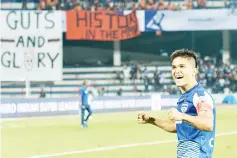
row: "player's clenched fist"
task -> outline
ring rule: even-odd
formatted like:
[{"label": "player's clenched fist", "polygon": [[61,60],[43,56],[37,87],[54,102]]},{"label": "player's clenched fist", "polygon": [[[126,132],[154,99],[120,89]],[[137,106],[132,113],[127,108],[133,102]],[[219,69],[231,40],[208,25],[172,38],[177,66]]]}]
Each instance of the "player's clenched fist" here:
[{"label": "player's clenched fist", "polygon": [[179,121],[183,120],[183,114],[176,109],[174,108],[170,109],[170,111],[168,113],[168,118],[173,121]]},{"label": "player's clenched fist", "polygon": [[140,124],[144,124],[148,122],[149,116],[146,116],[148,115],[144,113],[140,113],[139,115],[138,113],[138,123]]}]

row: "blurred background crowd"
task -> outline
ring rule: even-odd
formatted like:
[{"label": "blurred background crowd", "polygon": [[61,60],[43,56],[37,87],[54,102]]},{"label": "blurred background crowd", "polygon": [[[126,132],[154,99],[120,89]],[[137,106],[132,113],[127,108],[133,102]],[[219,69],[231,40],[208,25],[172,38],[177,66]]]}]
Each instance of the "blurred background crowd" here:
[{"label": "blurred background crowd", "polygon": [[[197,76],[198,81],[206,88],[212,93],[222,93],[237,92],[237,69],[236,65],[231,64],[231,61],[224,63],[217,57],[212,58],[208,56],[203,57],[199,59],[199,73]],[[134,84],[134,91],[140,92],[159,91],[165,91],[171,94],[179,94],[179,91],[173,84],[169,85],[165,84],[164,80],[167,80],[165,72],[159,70],[158,65],[155,70],[149,72],[146,66],[138,63],[136,64],[128,64],[124,65],[124,67],[122,71],[117,72],[117,76],[116,79],[119,79],[124,85],[128,81]],[[143,90],[138,90],[136,84],[143,82],[144,86]],[[152,75],[147,75],[152,72]],[[170,78],[172,81],[171,75]]]},{"label": "blurred background crowd", "polygon": [[[2,9],[7,8],[14,8],[15,4],[17,7],[16,8],[25,10],[29,9],[46,10],[70,10],[74,9],[79,10],[89,10],[93,11],[110,10],[108,11],[115,10],[171,10],[178,10],[195,9],[218,8],[222,7],[227,8],[231,7],[236,6],[236,0],[2,0]],[[21,8],[18,8],[19,4],[21,4]]]}]

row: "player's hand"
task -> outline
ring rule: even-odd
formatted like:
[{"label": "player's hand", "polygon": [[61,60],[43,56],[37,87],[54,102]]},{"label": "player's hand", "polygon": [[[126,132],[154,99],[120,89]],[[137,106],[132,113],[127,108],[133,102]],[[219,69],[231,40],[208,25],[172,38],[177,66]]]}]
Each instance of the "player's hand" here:
[{"label": "player's hand", "polygon": [[182,121],[183,119],[183,113],[179,112],[177,109],[173,108],[172,107],[168,113],[168,118],[173,121]]},{"label": "player's hand", "polygon": [[144,113],[140,113],[139,115],[138,113],[138,123],[140,124],[144,124],[148,122],[149,116],[148,115]]}]

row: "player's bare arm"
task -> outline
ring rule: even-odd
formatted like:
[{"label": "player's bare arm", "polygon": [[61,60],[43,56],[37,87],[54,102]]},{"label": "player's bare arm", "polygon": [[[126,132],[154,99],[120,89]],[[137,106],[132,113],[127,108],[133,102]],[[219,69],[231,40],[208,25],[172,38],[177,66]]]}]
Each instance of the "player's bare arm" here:
[{"label": "player's bare arm", "polygon": [[212,108],[210,104],[204,101],[201,101],[197,106],[197,111],[198,115],[196,116],[187,115],[187,114],[179,112],[177,109],[171,109],[169,113],[169,116],[170,120],[177,121],[183,121],[187,122],[192,125],[201,130],[206,131],[212,131],[213,127],[213,120],[214,118]]},{"label": "player's bare arm", "polygon": [[138,116],[138,123],[143,124],[144,124],[148,123],[156,126],[168,132],[172,133],[176,133],[176,125],[174,121],[170,120],[166,120],[158,118],[151,117],[147,115],[144,113],[140,113]]}]

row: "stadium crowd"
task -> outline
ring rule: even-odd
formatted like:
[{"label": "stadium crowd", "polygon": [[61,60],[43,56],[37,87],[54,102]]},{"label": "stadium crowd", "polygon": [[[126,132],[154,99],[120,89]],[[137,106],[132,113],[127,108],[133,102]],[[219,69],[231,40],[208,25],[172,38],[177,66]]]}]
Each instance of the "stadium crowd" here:
[{"label": "stadium crowd", "polygon": [[[183,5],[179,4],[179,6],[173,5],[171,1],[166,5],[164,4],[164,0],[154,1],[156,0],[141,0],[138,2],[132,0],[128,2],[125,0],[115,1],[117,0],[93,0],[95,1],[87,0],[83,0],[85,1],[79,0],[67,0],[64,2],[60,2],[56,0],[52,1],[50,0],[46,1],[44,0],[40,0],[40,1],[39,5],[37,9],[42,10],[51,10],[55,9],[60,10],[69,10],[73,9],[80,10],[84,10],[99,11],[106,10],[110,11],[115,10],[165,10],[189,9],[191,9],[194,7],[193,4],[192,0],[188,0],[183,3]],[[206,0],[198,0],[197,3],[198,1],[196,8],[205,8],[206,6]]]},{"label": "stadium crowd", "polygon": [[[172,0],[167,1],[165,0],[39,0],[39,5],[35,8],[38,10],[70,10],[74,9],[79,10],[84,10],[99,11],[106,10],[110,11],[123,10],[176,10],[197,9],[206,9],[207,7],[207,0],[186,0],[182,1]],[[235,4],[236,0],[221,0],[225,5],[225,7],[228,7],[234,3]],[[26,0],[22,0],[22,9],[28,9],[27,5],[28,1]]]},{"label": "stadium crowd", "polygon": [[[230,62],[226,63],[222,63],[217,57],[212,58],[207,56],[199,60],[199,73],[197,76],[198,81],[206,88],[212,93],[220,93],[237,92],[237,67]],[[130,83],[134,84],[134,91],[139,92],[147,92],[152,91],[167,92],[170,94],[179,94],[178,89],[172,84],[166,84],[165,72],[160,71],[158,66],[156,69],[157,70],[149,72],[146,66],[139,64],[128,64],[124,66],[123,71],[117,73],[116,79],[119,79],[121,83],[125,84]],[[143,83],[144,89],[141,90],[137,89],[137,84]],[[154,75],[149,75],[150,72]]]}]

